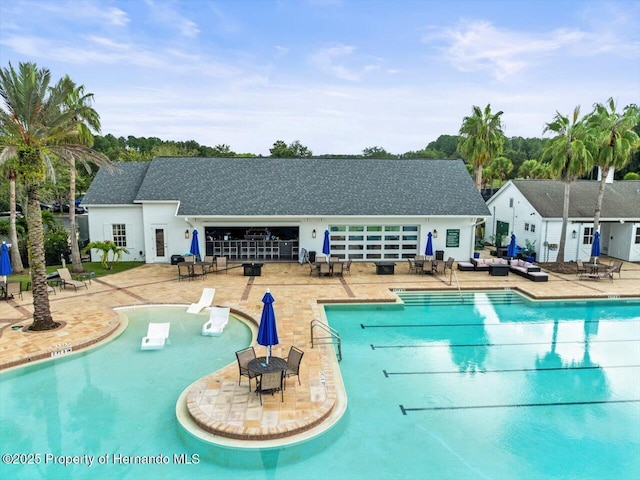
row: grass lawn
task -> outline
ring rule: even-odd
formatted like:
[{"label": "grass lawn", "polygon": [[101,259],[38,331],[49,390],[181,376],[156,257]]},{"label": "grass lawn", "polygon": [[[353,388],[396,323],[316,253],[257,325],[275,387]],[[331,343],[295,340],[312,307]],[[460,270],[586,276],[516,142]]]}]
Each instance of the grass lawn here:
[{"label": "grass lawn", "polygon": [[[112,263],[110,270],[105,269],[100,262],[84,262],[82,265],[84,269],[84,273],[91,272],[95,273],[95,277],[100,277],[120,272],[143,265],[145,263],[141,261],[121,261]],[[7,277],[8,280],[13,281],[21,281],[23,290],[26,289],[27,282],[31,281],[28,273],[21,275],[11,275]],[[56,272],[57,269],[62,268],[62,265],[52,265],[46,267],[47,274],[49,273]],[[71,268],[71,264],[67,264],[67,268]]]}]

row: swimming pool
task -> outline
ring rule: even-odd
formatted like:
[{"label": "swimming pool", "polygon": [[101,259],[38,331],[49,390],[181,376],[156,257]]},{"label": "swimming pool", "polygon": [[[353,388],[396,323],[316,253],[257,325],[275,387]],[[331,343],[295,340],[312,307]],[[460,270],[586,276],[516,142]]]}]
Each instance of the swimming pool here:
[{"label": "swimming pool", "polygon": [[[0,478],[173,478],[170,465],[127,465],[128,456],[161,456],[160,460],[174,464],[174,454],[187,462],[194,452],[184,446],[179,437],[179,428],[175,415],[176,399],[189,384],[214,370],[230,363],[235,357],[234,352],[251,343],[251,331],[244,323],[232,317],[220,337],[201,336],[201,328],[208,318],[208,314],[186,314],[186,307],[131,308],[124,312],[129,318],[129,325],[119,338],[93,350],[4,373],[0,377],[0,444],[4,453],[40,453],[39,461],[34,457],[31,465],[0,465]],[[140,351],[140,341],[147,331],[148,321],[171,320],[170,344],[161,350]],[[75,457],[84,463],[66,466],[55,463],[62,455]],[[98,457],[109,455],[108,465],[98,465]],[[87,465],[90,455],[94,457],[92,466]]]},{"label": "swimming pool", "polygon": [[[640,302],[531,302],[513,292],[479,293],[465,294],[463,302],[455,295],[400,294],[406,306],[327,306],[326,312],[332,326],[340,332],[343,343],[342,371],[347,391],[353,431],[361,432],[361,441],[352,452],[362,466],[356,478],[395,477],[394,471],[404,478],[634,478],[640,468]],[[367,418],[378,418],[373,428]],[[356,417],[355,412],[363,410],[368,414]],[[392,459],[395,470],[386,464]]]},{"label": "swimming pool", "polygon": [[[233,469],[208,461],[213,447],[182,437],[175,420],[175,399],[189,383],[234,359],[234,351],[250,342],[250,332],[239,322],[230,322],[222,337],[200,337],[201,318],[178,329],[172,319],[171,347],[158,352],[139,352],[140,339],[146,331],[147,320],[132,319],[126,332],[118,339],[90,353],[0,375],[0,444],[18,452],[51,452],[61,455],[106,454],[170,456],[169,465],[54,466],[0,467],[0,476],[15,478],[272,478],[276,479],[469,478],[628,478],[640,468],[640,302],[529,302],[514,293],[482,293],[466,294],[464,304],[454,297],[403,294],[405,305],[333,305],[325,307],[329,323],[341,333],[344,359],[340,365],[350,403],[344,419],[327,434],[298,446],[262,452],[263,468],[251,469],[243,464],[244,452],[237,452]],[[189,456],[198,454],[198,464],[174,464],[173,454]],[[186,355],[177,351],[184,339],[201,342]]]}]

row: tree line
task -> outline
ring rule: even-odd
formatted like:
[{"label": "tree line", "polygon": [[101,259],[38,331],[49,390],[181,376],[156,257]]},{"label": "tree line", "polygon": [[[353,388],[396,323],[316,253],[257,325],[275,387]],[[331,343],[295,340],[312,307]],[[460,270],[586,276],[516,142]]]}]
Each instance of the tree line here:
[{"label": "tree line", "polygon": [[[50,71],[31,63],[20,63],[17,70],[11,65],[0,70],[0,166],[6,182],[2,182],[0,200],[8,197],[10,242],[16,246],[26,242],[30,269],[34,309],[32,330],[46,330],[58,327],[51,315],[46,281],[44,232],[41,205],[42,199],[63,198],[69,200],[70,232],[76,232],[74,202],[77,193],[87,190],[98,166],[114,170],[116,161],[148,161],[158,156],[213,157],[261,157],[248,153],[235,153],[229,145],[203,146],[194,141],[166,141],[158,138],[101,136],[99,114],[93,107],[93,95],[66,76],[53,84]],[[578,106],[570,117],[557,113],[542,131],[555,136],[548,139],[505,136],[501,119],[502,111],[493,113],[489,104],[483,109],[473,106],[471,115],[464,117],[458,135],[442,135],[421,150],[392,155],[379,145],[365,148],[359,158],[401,158],[444,159],[463,158],[479,190],[488,181],[505,181],[516,176],[524,178],[555,178],[565,182],[565,200],[568,196],[571,182],[590,173],[596,165],[604,170],[595,215],[595,232],[597,230],[606,174],[611,168],[619,175],[638,178],[640,163],[638,156],[640,115],[637,106],[629,105],[620,111],[611,99],[603,104],[595,104],[593,110],[582,118]],[[290,143],[278,139],[270,150],[270,156],[276,158],[312,158],[314,152],[297,140]],[[76,234],[69,237],[71,245],[72,271],[79,272],[83,269]],[[25,237],[18,238],[16,198],[25,199]],[[562,261],[569,203],[565,201],[564,219],[558,261]],[[11,260],[16,273],[23,270],[18,248],[11,248]],[[314,158],[354,157],[352,155],[326,154]]]}]

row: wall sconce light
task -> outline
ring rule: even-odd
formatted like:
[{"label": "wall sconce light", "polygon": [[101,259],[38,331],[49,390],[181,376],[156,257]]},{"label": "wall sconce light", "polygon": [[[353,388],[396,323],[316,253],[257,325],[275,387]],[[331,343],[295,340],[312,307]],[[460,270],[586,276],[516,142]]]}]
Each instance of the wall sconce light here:
[{"label": "wall sconce light", "polygon": [[577,237],[577,232],[578,231],[574,230],[572,232],[572,239],[576,239]]},{"label": "wall sconce light", "polygon": [[438,237],[438,233],[436,229],[434,229],[433,234],[433,238],[437,238]]},{"label": "wall sconce light", "polygon": [[188,229],[186,230],[185,231],[185,235],[184,233],[185,239],[189,239],[190,237],[190,233]]},{"label": "wall sconce light", "polygon": [[312,234],[312,238],[316,238],[317,234],[315,229],[313,229]]}]

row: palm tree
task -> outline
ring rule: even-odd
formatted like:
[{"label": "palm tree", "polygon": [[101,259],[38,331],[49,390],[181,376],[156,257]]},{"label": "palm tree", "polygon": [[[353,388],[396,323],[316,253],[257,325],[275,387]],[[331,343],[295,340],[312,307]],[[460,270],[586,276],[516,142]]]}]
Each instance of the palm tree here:
[{"label": "palm tree", "polygon": [[482,170],[484,165],[488,165],[492,159],[500,155],[502,152],[505,140],[505,136],[502,129],[501,117],[502,111],[492,114],[490,104],[488,104],[483,111],[478,106],[473,106],[473,111],[472,115],[468,117],[464,117],[462,125],[459,131],[460,137],[458,147],[459,152],[473,165],[475,172],[475,184],[479,191],[482,189]]},{"label": "palm tree", "polygon": [[87,252],[93,249],[97,250],[101,252],[101,263],[104,268],[109,270],[113,267],[109,265],[109,255],[112,255],[111,263],[121,260],[123,253],[129,253],[127,248],[117,246],[113,241],[108,240],[104,241],[94,241],[87,244],[83,251]]},{"label": "palm tree", "polygon": [[556,112],[553,122],[546,124],[543,130],[543,134],[550,131],[556,133],[556,137],[551,140],[542,155],[542,159],[550,159],[551,172],[554,176],[564,182],[563,220],[557,258],[557,263],[563,263],[569,210],[570,187],[572,182],[590,168],[592,160],[592,156],[587,146],[590,138],[587,134],[584,121],[579,118],[580,112],[580,107],[576,106],[571,119]]},{"label": "palm tree", "polygon": [[494,176],[498,178],[500,181],[499,187],[501,187],[513,170],[514,167],[512,161],[506,157],[501,156],[492,160],[490,167],[494,172]]},{"label": "palm tree", "polygon": [[[64,87],[69,93],[63,105],[63,110],[70,110],[75,112],[72,121],[77,124],[79,142],[88,147],[93,147],[93,136],[92,131],[100,132],[100,121],[98,113],[92,108],[93,94],[85,92],[85,86],[77,86],[68,75],[62,79]],[[79,273],[83,270],[76,232],[75,198],[76,192],[76,161],[79,160],[87,170],[91,172],[90,162],[100,166],[108,166],[112,165],[107,157],[91,149],[81,155],[76,155],[71,152],[66,153],[64,157],[69,167],[69,221],[71,249],[72,272]]]},{"label": "palm tree", "polygon": [[633,129],[640,121],[640,111],[636,105],[628,105],[622,113],[616,112],[616,104],[612,97],[608,99],[607,106],[599,103],[594,106],[594,111],[587,119],[587,125],[595,139],[593,158],[595,165],[601,167],[601,178],[594,216],[594,232],[598,231],[602,204],[607,176],[611,169],[618,170],[624,167],[629,161],[632,155],[638,148],[640,144],[640,138]]},{"label": "palm tree", "polygon": [[60,326],[52,319],[47,289],[42,216],[40,208],[40,189],[48,168],[55,179],[51,166],[51,155],[62,159],[86,157],[91,155],[90,149],[81,143],[78,125],[74,119],[78,113],[75,109],[65,107],[65,103],[70,94],[69,85],[62,81],[51,87],[51,72],[47,69],[38,69],[35,63],[20,63],[17,71],[11,66],[0,69],[0,96],[3,102],[0,111],[0,164],[15,159],[17,179],[24,185],[27,195],[27,207],[28,245],[34,308],[32,330],[49,330]]}]

